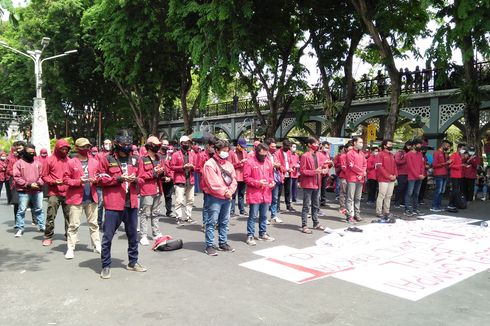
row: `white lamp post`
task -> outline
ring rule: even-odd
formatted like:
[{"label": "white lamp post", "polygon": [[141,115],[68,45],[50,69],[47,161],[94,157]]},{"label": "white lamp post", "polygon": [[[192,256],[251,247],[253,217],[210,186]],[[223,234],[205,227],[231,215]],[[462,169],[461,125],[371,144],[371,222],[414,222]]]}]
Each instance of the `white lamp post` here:
[{"label": "white lamp post", "polygon": [[32,142],[36,147],[36,151],[39,152],[43,148],[47,149],[50,154],[50,150],[49,131],[48,126],[45,100],[42,96],[42,64],[46,61],[55,59],[72,54],[77,53],[77,50],[71,50],[66,52],[42,59],[41,58],[43,52],[50,42],[50,38],[44,36],[41,41],[42,49],[40,50],[28,51],[25,53],[8,45],[5,41],[0,41],[0,45],[16,53],[30,58],[34,63],[34,70],[36,82],[36,97],[34,98],[32,128],[32,134],[31,136]]}]

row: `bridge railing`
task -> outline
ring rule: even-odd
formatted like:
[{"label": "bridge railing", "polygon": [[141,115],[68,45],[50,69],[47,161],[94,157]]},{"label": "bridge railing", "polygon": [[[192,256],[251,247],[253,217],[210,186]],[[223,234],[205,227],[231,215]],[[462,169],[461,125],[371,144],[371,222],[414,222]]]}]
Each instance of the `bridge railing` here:
[{"label": "bridge railing", "polygon": [[[406,94],[425,93],[439,90],[454,89],[458,87],[463,75],[463,71],[461,66],[454,66],[449,69],[416,69],[415,71],[401,70],[400,75],[401,93]],[[354,100],[361,100],[377,98],[381,98],[389,95],[391,91],[391,83],[390,78],[380,73],[372,79],[364,76],[354,84]],[[210,104],[203,108],[198,110],[196,114],[196,118],[201,118],[238,113],[242,113],[247,114],[255,112],[254,104],[251,98]],[[306,103],[311,104],[318,104],[324,102],[324,95],[323,90],[319,87],[313,87],[302,92]],[[481,84],[490,84],[490,61],[485,62],[480,62],[476,64],[478,78]],[[331,86],[331,92],[334,101],[344,101],[346,94],[345,88],[340,84],[334,82]],[[178,120],[183,118],[183,112],[177,108],[173,108],[164,114],[164,120]],[[260,110],[269,110],[267,97],[260,97],[257,99]],[[293,96],[298,94],[288,94],[288,96]]]}]

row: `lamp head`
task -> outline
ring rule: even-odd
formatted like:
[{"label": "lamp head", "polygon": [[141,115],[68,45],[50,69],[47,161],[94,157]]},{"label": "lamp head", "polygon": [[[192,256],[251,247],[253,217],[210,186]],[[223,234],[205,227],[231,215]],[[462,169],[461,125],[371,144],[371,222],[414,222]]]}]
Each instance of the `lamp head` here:
[{"label": "lamp head", "polygon": [[44,47],[48,46],[50,42],[50,38],[48,37],[43,37],[41,41],[41,45]]}]

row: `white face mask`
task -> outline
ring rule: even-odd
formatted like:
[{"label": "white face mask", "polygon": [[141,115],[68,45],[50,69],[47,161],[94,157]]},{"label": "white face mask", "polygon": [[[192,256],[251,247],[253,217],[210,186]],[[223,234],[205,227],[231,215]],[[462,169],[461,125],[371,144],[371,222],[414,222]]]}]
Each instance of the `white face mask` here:
[{"label": "white face mask", "polygon": [[223,151],[222,150],[219,154],[219,157],[223,159],[227,159],[229,156],[229,152]]},{"label": "white face mask", "polygon": [[361,150],[362,150],[363,146],[363,144],[362,143],[358,143],[355,145],[356,149]]},{"label": "white face mask", "polygon": [[106,151],[110,151],[112,148],[113,147],[109,144],[104,144],[104,148]]},{"label": "white face mask", "polygon": [[296,147],[294,146],[292,147],[291,148],[291,152],[294,152],[292,153],[296,152]]},{"label": "white face mask", "polygon": [[168,154],[172,154],[174,151],[170,149],[170,151],[168,148],[167,153]]},{"label": "white face mask", "polygon": [[458,152],[461,154],[463,154],[467,151],[466,150],[462,149]]},{"label": "white face mask", "polygon": [[469,155],[473,156],[471,155],[475,155],[475,152],[474,151],[470,151],[469,154]]},{"label": "white face mask", "polygon": [[330,150],[327,148],[323,148],[324,153],[325,152],[328,152]]},{"label": "white face mask", "polygon": [[374,156],[378,155],[379,152],[376,151],[374,152],[373,153]]}]

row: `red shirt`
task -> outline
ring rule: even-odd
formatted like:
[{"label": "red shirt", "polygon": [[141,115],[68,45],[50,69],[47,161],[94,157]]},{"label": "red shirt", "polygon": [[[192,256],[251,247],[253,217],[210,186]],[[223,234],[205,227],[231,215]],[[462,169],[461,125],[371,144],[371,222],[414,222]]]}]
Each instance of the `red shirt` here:
[{"label": "red shirt", "polygon": [[272,188],[264,186],[259,182],[264,179],[268,183],[274,183],[273,168],[270,160],[266,160],[263,162],[259,162],[254,154],[254,156],[249,156],[244,165],[243,174],[244,180],[247,185],[246,195],[248,204],[272,203]]}]

